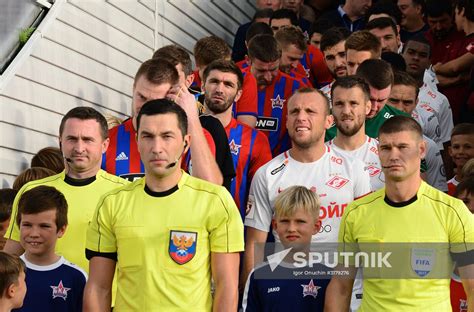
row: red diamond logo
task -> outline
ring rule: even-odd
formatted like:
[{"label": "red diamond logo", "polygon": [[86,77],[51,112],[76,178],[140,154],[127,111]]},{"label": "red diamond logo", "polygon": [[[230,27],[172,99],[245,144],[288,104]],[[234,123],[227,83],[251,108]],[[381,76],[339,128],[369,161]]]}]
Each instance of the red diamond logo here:
[{"label": "red diamond logo", "polygon": [[370,177],[373,177],[377,175],[381,172],[381,169],[378,168],[373,166],[369,166],[365,168],[368,170]]}]

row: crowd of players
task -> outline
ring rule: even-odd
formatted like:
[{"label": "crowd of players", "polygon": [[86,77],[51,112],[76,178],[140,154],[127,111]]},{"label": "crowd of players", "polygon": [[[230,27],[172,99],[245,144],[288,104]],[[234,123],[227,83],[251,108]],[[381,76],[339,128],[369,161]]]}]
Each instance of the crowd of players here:
[{"label": "crowd of players", "polygon": [[[255,18],[238,29],[232,51],[224,40],[213,35],[198,40],[194,47],[195,69],[188,51],[176,45],[163,46],[139,67],[133,83],[132,117],[124,121],[104,116],[90,107],[75,107],[63,117],[59,130],[59,148],[47,147],[33,157],[31,167],[19,175],[11,189],[0,189],[0,228],[6,236],[5,253],[0,253],[1,290],[0,309],[22,308],[18,311],[108,311],[112,305],[116,311],[200,310],[251,311],[324,310],[467,311],[474,308],[473,242],[474,234],[474,137],[472,83],[474,8],[472,1],[420,0],[349,0],[331,10],[329,1],[257,0]],[[254,246],[275,241],[308,253],[310,244],[373,242],[429,242],[465,243],[465,250],[451,250],[458,267],[450,280],[374,281],[358,278],[314,278],[281,280],[269,278],[274,270],[259,263],[262,257]],[[268,275],[265,279],[258,278],[258,272]]]}]

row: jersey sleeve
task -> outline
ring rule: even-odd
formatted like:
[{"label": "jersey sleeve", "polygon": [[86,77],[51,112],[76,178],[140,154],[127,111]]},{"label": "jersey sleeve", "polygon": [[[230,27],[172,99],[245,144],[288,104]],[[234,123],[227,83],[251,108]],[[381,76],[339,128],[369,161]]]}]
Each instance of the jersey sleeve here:
[{"label": "jersey sleeve", "polygon": [[370,177],[368,171],[365,170],[365,164],[361,161],[356,158],[353,162],[354,185],[354,199],[360,198],[370,193],[371,192]]},{"label": "jersey sleeve", "polygon": [[86,240],[86,255],[89,260],[95,255],[104,256],[108,258],[112,258],[109,256],[117,253],[116,237],[112,227],[113,218],[111,208],[109,195],[105,195],[99,202],[92,219],[88,226]]},{"label": "jersey sleeve", "polygon": [[[354,223],[358,221],[354,220],[355,214],[353,213],[354,207],[354,202],[351,202],[345,210],[342,217],[339,230],[338,239],[338,252],[354,252],[357,244],[353,231],[354,229]],[[344,260],[342,256],[339,256],[339,263],[344,263]],[[349,259],[349,264],[354,265],[354,259]]]},{"label": "jersey sleeve", "polygon": [[448,191],[447,183],[445,175],[443,175],[444,170],[444,166],[439,147],[434,141],[428,138],[424,138],[427,143],[427,151],[425,159],[426,160],[427,170],[426,172],[427,174],[426,182],[432,186],[444,192]]},{"label": "jersey sleeve", "polygon": [[87,281],[87,275],[85,275],[85,272],[81,272],[76,279],[76,285],[74,290],[77,291],[77,295],[75,299],[74,307],[78,307],[76,311],[82,311],[83,292]]},{"label": "jersey sleeve", "polygon": [[450,208],[450,213],[448,216],[447,223],[449,240],[451,247],[451,253],[457,255],[467,254],[469,263],[463,263],[467,259],[459,259],[461,263],[460,266],[467,264],[474,264],[474,257],[471,256],[474,254],[474,218],[463,202],[459,200],[455,200]]},{"label": "jersey sleeve", "polygon": [[315,83],[314,85],[320,87],[330,83],[333,79],[332,75],[329,70],[324,60],[324,56],[322,52],[318,49],[314,47],[314,49],[311,49],[312,54],[311,67],[310,69]]},{"label": "jersey sleeve", "polygon": [[231,180],[235,177],[235,171],[233,163],[232,155],[231,155],[227,137],[225,130],[219,120],[211,116],[199,116],[203,127],[211,134],[215,147],[215,158],[221,172],[223,176],[223,185],[226,189],[230,191]]},{"label": "jersey sleeve", "polygon": [[258,99],[257,82],[254,76],[248,71],[244,77],[243,82],[242,90],[242,94],[240,98],[236,103],[236,115],[251,115],[256,117],[258,116],[257,107]]},{"label": "jersey sleeve", "polygon": [[244,238],[243,225],[240,213],[230,193],[221,188],[222,192],[218,193],[219,197],[211,207],[212,207],[211,223],[209,227],[210,246],[211,252],[228,253],[244,251]]},{"label": "jersey sleeve", "polygon": [[258,290],[257,285],[257,283],[254,276],[254,271],[252,271],[247,280],[243,296],[242,303],[243,312],[263,311],[264,310],[260,303]]},{"label": "jersey sleeve", "polygon": [[442,143],[449,142],[451,139],[451,133],[454,127],[451,107],[449,101],[446,96],[439,92],[436,94],[442,98],[442,104],[440,105],[439,118],[440,129],[441,131],[440,138]]},{"label": "jersey sleeve", "polygon": [[269,232],[273,213],[273,209],[270,203],[268,192],[266,174],[266,165],[258,169],[251,183],[247,205],[248,213],[245,219],[245,225],[265,232]]},{"label": "jersey sleeve", "polygon": [[[243,93],[248,92],[249,94],[249,100],[242,101],[240,100],[236,103],[235,112],[236,117],[240,115],[251,115],[257,117],[258,115],[258,94],[256,78],[251,74],[249,67],[242,70],[244,77]],[[252,89],[256,90],[255,91],[255,101],[250,100],[250,95],[253,93]],[[245,87],[250,90],[244,90]]]},{"label": "jersey sleeve", "polygon": [[268,139],[264,134],[257,130],[254,130],[257,132],[255,142],[253,147],[252,156],[250,167],[248,175],[249,175],[247,181],[251,181],[257,170],[272,159],[271,151]]},{"label": "jersey sleeve", "polygon": [[6,232],[5,233],[4,238],[19,242],[20,240],[20,234],[19,227],[16,221],[17,220],[18,208],[18,204],[19,200],[24,192],[25,192],[30,188],[28,183],[21,188],[15,197],[13,204],[12,209],[9,226],[8,227]]}]

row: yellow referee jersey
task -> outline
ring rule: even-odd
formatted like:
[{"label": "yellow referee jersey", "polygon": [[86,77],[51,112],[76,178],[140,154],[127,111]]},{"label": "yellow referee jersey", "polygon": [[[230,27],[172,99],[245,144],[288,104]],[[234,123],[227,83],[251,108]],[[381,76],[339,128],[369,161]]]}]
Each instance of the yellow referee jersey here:
[{"label": "yellow referee jersey", "polygon": [[[339,233],[339,243],[403,243],[407,242],[416,243],[471,243],[461,245],[471,249],[474,241],[474,218],[462,201],[452,197],[422,182],[415,198],[405,203],[399,204],[392,203],[385,198],[385,188],[362,198],[350,204],[344,212]],[[363,279],[363,299],[360,311],[451,311],[450,298],[449,279],[423,279]],[[407,261],[408,268],[413,267],[412,260],[408,256]],[[454,252],[465,252],[470,250],[450,250]]]},{"label": "yellow referee jersey", "polygon": [[68,226],[64,236],[57,240],[56,249],[56,253],[63,256],[69,261],[77,265],[87,272],[89,271],[89,265],[84,253],[86,238],[87,227],[92,218],[93,214],[101,196],[110,191],[124,185],[129,184],[126,180],[110,174],[100,169],[96,176],[91,178],[79,181],[67,178],[64,171],[56,175],[27,183],[20,190],[15,198],[12,211],[11,221],[4,238],[20,241],[19,227],[16,223],[16,217],[18,210],[18,203],[21,196],[24,192],[40,185],[44,185],[53,187],[62,192],[66,199],[68,204]]},{"label": "yellow referee jersey", "polygon": [[212,307],[211,288],[211,252],[222,253],[240,252],[244,250],[243,226],[239,212],[231,196],[224,188],[190,176],[184,172],[176,187],[166,192],[153,192],[146,187],[144,178],[105,195],[99,205],[88,230],[86,247],[89,253],[97,254],[104,253],[116,253],[118,272],[118,291],[114,311],[182,311],[187,309],[191,311],[210,311]]}]

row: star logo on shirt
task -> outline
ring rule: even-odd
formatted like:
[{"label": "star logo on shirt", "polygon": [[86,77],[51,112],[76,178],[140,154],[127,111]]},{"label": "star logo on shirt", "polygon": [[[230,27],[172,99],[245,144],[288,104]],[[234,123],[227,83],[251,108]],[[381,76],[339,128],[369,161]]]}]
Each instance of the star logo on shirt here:
[{"label": "star logo on shirt", "polygon": [[318,294],[318,290],[322,287],[314,285],[313,280],[311,279],[308,285],[301,284],[301,285],[303,288],[303,297],[309,296],[313,296],[313,298],[316,298]]},{"label": "star logo on shirt", "polygon": [[280,99],[280,95],[277,95],[277,97],[273,99],[271,99],[272,104],[272,108],[277,108],[282,109],[283,107],[283,105],[286,100],[281,98]]},{"label": "star logo on shirt", "polygon": [[306,77],[309,78],[310,76],[310,69],[303,66],[304,70],[306,74]]},{"label": "star logo on shirt", "polygon": [[232,154],[237,155],[239,154],[239,151],[242,145],[236,144],[233,138],[229,144],[230,150]]},{"label": "star logo on shirt", "polygon": [[72,289],[70,288],[65,287],[64,288],[63,283],[61,279],[58,285],[59,286],[50,286],[52,289],[52,298],[54,299],[58,297],[63,299],[66,301],[68,293],[67,292]]}]

